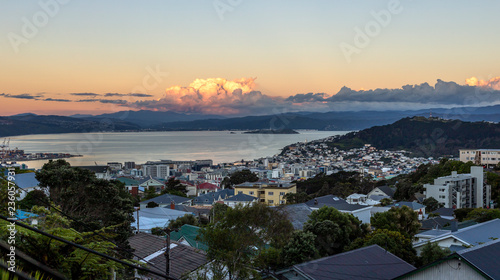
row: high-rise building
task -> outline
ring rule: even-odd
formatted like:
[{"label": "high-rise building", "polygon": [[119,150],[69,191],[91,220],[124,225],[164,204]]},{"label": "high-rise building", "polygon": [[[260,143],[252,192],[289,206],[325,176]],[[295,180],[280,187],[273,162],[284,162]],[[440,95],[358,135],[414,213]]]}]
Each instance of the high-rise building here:
[{"label": "high-rise building", "polygon": [[496,165],[500,162],[500,149],[459,149],[459,155],[460,161],[465,162],[471,161],[478,165],[486,166],[490,168]]}]

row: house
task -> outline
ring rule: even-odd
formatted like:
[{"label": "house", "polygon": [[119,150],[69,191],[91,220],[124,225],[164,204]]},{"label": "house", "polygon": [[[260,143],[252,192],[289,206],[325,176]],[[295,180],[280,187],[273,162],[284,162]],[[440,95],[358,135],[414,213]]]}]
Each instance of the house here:
[{"label": "house", "polygon": [[99,179],[111,180],[111,169],[107,166],[102,166],[97,165],[93,166],[75,166],[75,167],[92,171],[96,176]]},{"label": "house", "polygon": [[146,191],[147,190],[151,187],[154,188],[155,192],[160,192],[164,187],[165,189],[165,183],[160,180],[149,176],[139,181],[139,187],[143,187]]},{"label": "house", "polygon": [[394,279],[429,280],[454,279],[460,280],[463,279],[500,279],[500,240],[486,242],[486,243],[456,252],[446,257],[402,275]]},{"label": "house", "polygon": [[232,189],[225,189],[215,192],[210,192],[206,194],[201,195],[192,199],[192,205],[201,205],[210,206],[217,202],[222,202],[226,199],[234,195],[236,190]]},{"label": "house", "polygon": [[454,215],[454,210],[456,209],[450,208],[446,208],[442,207],[428,214],[436,214],[440,216],[440,217],[445,219],[452,220],[455,218]]},{"label": "house", "polygon": [[373,206],[367,206],[355,204],[349,204],[343,199],[333,195],[325,195],[327,196],[318,197],[310,200],[305,204],[313,210],[317,210],[324,206],[333,207],[341,212],[351,214],[359,219],[362,223],[370,223],[371,214],[370,210]]},{"label": "house", "polygon": [[347,202],[350,204],[365,204],[367,199],[367,195],[359,194],[355,193],[350,195],[346,198],[346,202]]},{"label": "house", "polygon": [[198,249],[205,251],[209,250],[208,249],[208,246],[202,242],[201,242],[196,238],[198,237],[200,228],[196,226],[185,224],[176,232],[171,232],[170,236],[172,241],[175,241],[182,244]]},{"label": "house", "polygon": [[416,202],[412,202],[400,201],[386,207],[395,207],[397,208],[405,206],[411,209],[415,212],[416,212],[420,215],[424,216],[426,215],[425,210],[426,206]]},{"label": "house", "polygon": [[236,195],[235,195],[224,200],[224,204],[225,204],[230,207],[233,208],[238,205],[246,206],[251,204],[252,203],[257,201],[257,198],[253,196],[248,195],[241,193]]},{"label": "house", "polygon": [[301,204],[292,204],[280,206],[282,211],[284,211],[287,215],[288,220],[291,222],[295,230],[302,230],[305,223],[309,220],[309,216],[312,212],[313,210],[308,206],[304,203],[299,203]]},{"label": "house", "polygon": [[210,192],[215,192],[219,190],[221,188],[216,185],[209,183],[205,182],[196,186],[196,195],[209,193]]},{"label": "house", "polygon": [[372,245],[366,247],[327,257],[296,265],[288,269],[278,272],[280,279],[309,280],[350,279],[348,280],[363,279],[392,279],[409,272],[415,270],[415,267],[377,245]]},{"label": "house", "polygon": [[168,206],[181,204],[186,205],[190,205],[190,199],[188,198],[170,194],[164,194],[157,197],[144,201],[140,202],[140,205],[141,209],[145,209],[149,202],[155,202],[159,207],[163,207]]},{"label": "house", "polygon": [[492,220],[460,229],[459,230],[455,223],[451,230],[441,230],[435,229],[423,232],[415,235],[415,240],[413,246],[419,255],[423,247],[427,242],[436,243],[442,248],[447,248],[455,250],[464,249],[471,246],[475,246],[500,238],[500,219]]},{"label": "house", "polygon": [[46,189],[39,187],[39,181],[35,178],[36,174],[37,173],[31,172],[27,173],[24,173],[16,174],[14,183],[20,188],[16,191],[19,195],[18,200],[22,200],[27,194],[27,193],[32,191],[35,190],[43,190],[48,196],[48,189]]},{"label": "house", "polygon": [[471,166],[471,174],[458,174],[454,170],[450,176],[440,177],[434,180],[434,184],[425,184],[424,186],[426,198],[432,197],[447,208],[489,208],[491,200],[491,186],[486,184],[483,168],[482,166]]},{"label": "house", "polygon": [[286,202],[285,195],[289,193],[296,193],[296,184],[292,183],[285,183],[279,182],[275,183],[271,182],[247,182],[234,186],[235,194],[239,194],[240,193],[248,195],[257,197],[259,203],[265,203],[271,206],[275,206],[287,203]]},{"label": "house", "polygon": [[392,188],[388,186],[380,186],[375,188],[367,194],[367,197],[369,197],[373,195],[379,195],[388,196],[391,198],[393,198],[396,188]]},{"label": "house", "polygon": [[452,221],[451,220],[440,217],[434,217],[421,221],[422,227],[421,225],[420,231],[423,232],[428,230],[437,229],[442,229],[447,226],[450,225],[451,225]]},{"label": "house", "polygon": [[[166,248],[165,238],[145,233],[139,233],[129,238],[130,247],[135,250],[135,259],[139,261],[147,264],[149,269],[162,274],[165,274],[166,268],[166,259],[164,255]],[[179,279],[183,276],[193,271],[195,271],[202,266],[207,263],[207,258],[204,252],[174,241],[170,245],[170,272],[169,276]],[[150,274],[143,276],[136,273],[136,279],[165,279],[165,278]]]},{"label": "house", "polygon": [[500,163],[500,149],[459,149],[459,157],[460,161],[465,162],[471,161],[478,165],[486,166],[490,169]]},{"label": "house", "polygon": [[163,228],[167,227],[170,221],[174,220],[185,215],[191,215],[193,214],[168,208],[158,207],[154,208],[142,208],[134,212],[133,215],[135,222],[131,223],[131,226],[136,228],[136,232],[143,232],[150,233],[152,229],[158,227]]},{"label": "house", "polygon": [[125,186],[131,195],[136,197],[143,193],[144,189],[145,188],[140,188],[143,190],[141,191],[140,192],[139,186],[139,182],[140,181],[125,177],[119,177],[115,180],[117,180],[125,184]]}]

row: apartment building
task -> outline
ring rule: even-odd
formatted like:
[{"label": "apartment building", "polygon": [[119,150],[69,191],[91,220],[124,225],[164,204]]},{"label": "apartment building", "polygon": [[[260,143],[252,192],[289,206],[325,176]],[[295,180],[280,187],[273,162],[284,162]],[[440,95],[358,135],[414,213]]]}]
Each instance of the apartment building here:
[{"label": "apartment building", "polygon": [[235,195],[240,194],[244,194],[256,197],[260,203],[265,203],[271,206],[275,206],[286,203],[284,196],[289,193],[296,193],[296,184],[288,183],[278,183],[256,182],[245,182],[234,187]]},{"label": "apartment building", "polygon": [[500,149],[459,149],[459,155],[460,161],[465,162],[471,161],[479,165],[485,166],[488,168],[492,168],[500,162]]},{"label": "apartment building", "polygon": [[443,203],[445,208],[485,208],[490,207],[491,195],[491,186],[486,184],[484,177],[483,166],[472,166],[470,174],[458,174],[454,170],[450,176],[440,177],[434,180],[434,184],[424,184],[424,193],[427,198],[434,197],[439,203]]},{"label": "apartment building", "polygon": [[143,176],[149,176],[154,177],[163,178],[165,179],[169,177],[170,170],[170,166],[169,165],[161,164],[145,164],[142,166]]}]

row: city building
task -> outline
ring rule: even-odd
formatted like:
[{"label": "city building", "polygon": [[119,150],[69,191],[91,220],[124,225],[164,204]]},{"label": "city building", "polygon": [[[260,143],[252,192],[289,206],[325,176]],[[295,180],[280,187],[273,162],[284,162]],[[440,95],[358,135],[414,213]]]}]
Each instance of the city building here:
[{"label": "city building", "polygon": [[495,166],[500,163],[500,149],[459,149],[459,155],[460,161],[465,162],[471,161],[478,165],[486,166],[487,168],[491,168]]},{"label": "city building", "polygon": [[143,172],[143,176],[148,176],[161,178],[165,178],[165,179],[169,177],[170,170],[170,166],[166,164],[157,164],[153,163],[149,164],[149,161],[148,163],[143,165],[142,168]]},{"label": "city building", "polygon": [[288,193],[296,193],[296,184],[288,183],[278,183],[256,182],[246,182],[241,184],[234,186],[235,194],[244,194],[256,197],[260,203],[265,203],[271,206],[275,206],[286,203],[284,196]]},{"label": "city building", "polygon": [[484,176],[483,167],[479,166],[471,166],[471,174],[458,174],[454,170],[450,176],[440,177],[434,180],[434,184],[425,184],[424,186],[426,198],[433,197],[446,208],[486,208],[490,207],[491,195],[491,186],[485,183]]}]

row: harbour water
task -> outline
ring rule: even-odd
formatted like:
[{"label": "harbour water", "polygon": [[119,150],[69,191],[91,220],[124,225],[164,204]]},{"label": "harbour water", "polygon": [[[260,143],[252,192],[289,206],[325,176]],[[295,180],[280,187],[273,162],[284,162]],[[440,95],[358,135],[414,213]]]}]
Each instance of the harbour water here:
[{"label": "harbour water", "polygon": [[[139,164],[151,160],[169,159],[176,160],[212,159],[215,164],[225,162],[232,162],[240,160],[250,160],[279,153],[284,146],[294,143],[315,140],[335,135],[341,135],[347,133],[346,131],[326,131],[298,130],[301,134],[244,134],[240,132],[231,133],[227,131],[180,131],[158,132],[110,132],[28,135],[11,137],[10,148],[18,147],[28,153],[47,152],[54,152],[76,154],[84,156],[67,159],[73,166],[84,165],[104,165],[108,162],[118,162],[133,161]],[[31,168],[41,168],[46,160],[24,162]]]}]

